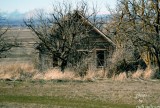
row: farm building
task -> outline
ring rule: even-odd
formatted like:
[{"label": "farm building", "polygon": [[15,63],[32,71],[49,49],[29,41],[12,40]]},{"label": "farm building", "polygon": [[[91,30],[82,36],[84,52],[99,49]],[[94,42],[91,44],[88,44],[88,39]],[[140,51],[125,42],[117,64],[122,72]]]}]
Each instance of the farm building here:
[{"label": "farm building", "polygon": [[[40,67],[43,69],[54,67],[54,66],[67,65],[67,66],[72,65],[72,66],[78,64],[80,61],[83,65],[84,63],[81,62],[85,60],[85,64],[89,69],[93,69],[106,68],[113,53],[116,47],[115,48],[115,43],[101,31],[85,17],[82,13],[78,11],[74,11],[74,13],[66,15],[65,17],[58,21],[61,22],[58,26],[53,26],[51,31],[51,36],[57,37],[50,40],[54,40],[54,42],[56,46],[57,47],[53,49],[54,54],[50,54],[49,51],[44,44],[45,43],[39,43],[38,47],[37,48],[39,52],[39,57]],[[66,56],[68,64],[59,59],[61,58],[66,53],[68,54],[64,57],[65,59]],[[62,40],[55,40],[60,37],[61,35]],[[57,55],[61,55],[58,58]],[[64,40],[67,38],[66,42]],[[56,49],[58,46],[58,50]],[[67,41],[70,40],[72,41]]]}]

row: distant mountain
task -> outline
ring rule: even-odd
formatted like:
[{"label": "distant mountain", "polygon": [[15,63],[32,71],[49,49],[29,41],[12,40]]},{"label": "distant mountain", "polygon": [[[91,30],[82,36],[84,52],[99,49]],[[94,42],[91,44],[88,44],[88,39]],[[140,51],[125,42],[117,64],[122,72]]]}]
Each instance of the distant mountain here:
[{"label": "distant mountain", "polygon": [[25,13],[21,13],[17,10],[14,11],[10,13],[8,13],[7,19],[12,20],[20,20],[24,18]]},{"label": "distant mountain", "polygon": [[4,20],[1,20],[0,24],[14,26],[19,26],[24,25],[23,20],[26,19],[30,18],[34,16],[36,11],[34,10],[24,13],[22,13],[17,10],[16,10],[12,12],[1,12],[0,14],[3,19]]},{"label": "distant mountain", "polygon": [[23,24],[23,20],[25,15],[25,13],[21,13],[17,10],[14,11],[9,13],[10,12],[1,12],[1,16],[4,17],[2,18],[6,20],[1,21],[1,24],[6,25],[15,26],[19,26]]},{"label": "distant mountain", "polygon": [[[0,24],[14,26],[23,26],[24,24],[23,20],[26,19],[33,17],[34,17],[37,11],[36,8],[35,10],[31,10],[31,11],[24,13],[22,13],[17,10],[16,10],[12,12],[1,12],[0,14],[3,18],[4,19],[6,20],[1,21]],[[108,15],[103,15],[105,14],[101,15],[97,15],[96,18],[98,21],[106,21],[106,18],[108,20],[110,16]],[[92,22],[94,19],[92,16],[91,18],[88,19]],[[41,11],[43,11],[42,9]]]}]

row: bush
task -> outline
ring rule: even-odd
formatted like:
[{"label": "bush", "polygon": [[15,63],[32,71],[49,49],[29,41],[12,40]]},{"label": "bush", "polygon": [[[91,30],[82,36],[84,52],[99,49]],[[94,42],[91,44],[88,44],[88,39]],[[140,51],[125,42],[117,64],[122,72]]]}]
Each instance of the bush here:
[{"label": "bush", "polygon": [[142,60],[144,59],[140,59],[140,57],[138,57],[133,54],[128,56],[128,52],[127,54],[126,50],[122,49],[119,49],[115,52],[114,52],[111,62],[111,66],[110,64],[109,69],[108,76],[111,77],[115,75],[119,75],[121,73],[126,72],[127,77],[129,76],[128,73],[131,72],[131,73],[135,72],[139,69],[145,70],[147,67],[146,63]]},{"label": "bush", "polygon": [[28,63],[7,63],[9,64],[4,64],[0,66],[0,79],[11,79],[18,80],[16,79],[23,80],[31,79],[34,74],[37,71],[32,64]]}]

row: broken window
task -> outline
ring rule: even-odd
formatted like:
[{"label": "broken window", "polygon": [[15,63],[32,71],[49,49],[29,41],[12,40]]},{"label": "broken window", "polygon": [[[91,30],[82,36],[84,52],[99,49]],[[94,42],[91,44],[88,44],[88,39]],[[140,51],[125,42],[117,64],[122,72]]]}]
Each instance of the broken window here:
[{"label": "broken window", "polygon": [[96,52],[97,60],[97,67],[103,67],[105,64],[105,51],[103,50],[99,50]]}]

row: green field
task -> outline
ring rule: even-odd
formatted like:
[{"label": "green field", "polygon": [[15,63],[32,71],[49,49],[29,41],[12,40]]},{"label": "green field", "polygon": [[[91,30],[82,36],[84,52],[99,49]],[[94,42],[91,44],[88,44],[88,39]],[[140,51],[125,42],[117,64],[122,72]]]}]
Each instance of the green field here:
[{"label": "green field", "polygon": [[57,97],[51,96],[53,97],[45,96],[8,96],[4,95],[6,96],[1,96],[0,99],[1,102],[6,102],[2,104],[1,105],[0,107],[7,107],[10,105],[6,105],[4,104],[13,103],[9,106],[12,107],[19,107],[25,105],[29,107],[53,107],[58,108],[56,107],[75,108],[135,108],[135,106],[133,105],[120,104],[116,104],[104,102],[91,100],[83,99],[84,98],[78,99],[79,98],[69,99],[61,97]]},{"label": "green field", "polygon": [[7,81],[1,80],[0,83],[0,107],[5,108],[27,108],[25,107],[34,108],[38,108],[36,107],[44,108],[48,107],[48,108],[52,107],[59,108],[134,108],[138,105],[158,105],[160,102],[160,81],[125,81],[121,82],[117,81],[114,81],[110,79],[111,80],[98,80],[94,82],[80,81],[58,80],[54,80],[46,81],[42,80],[32,81]]}]

